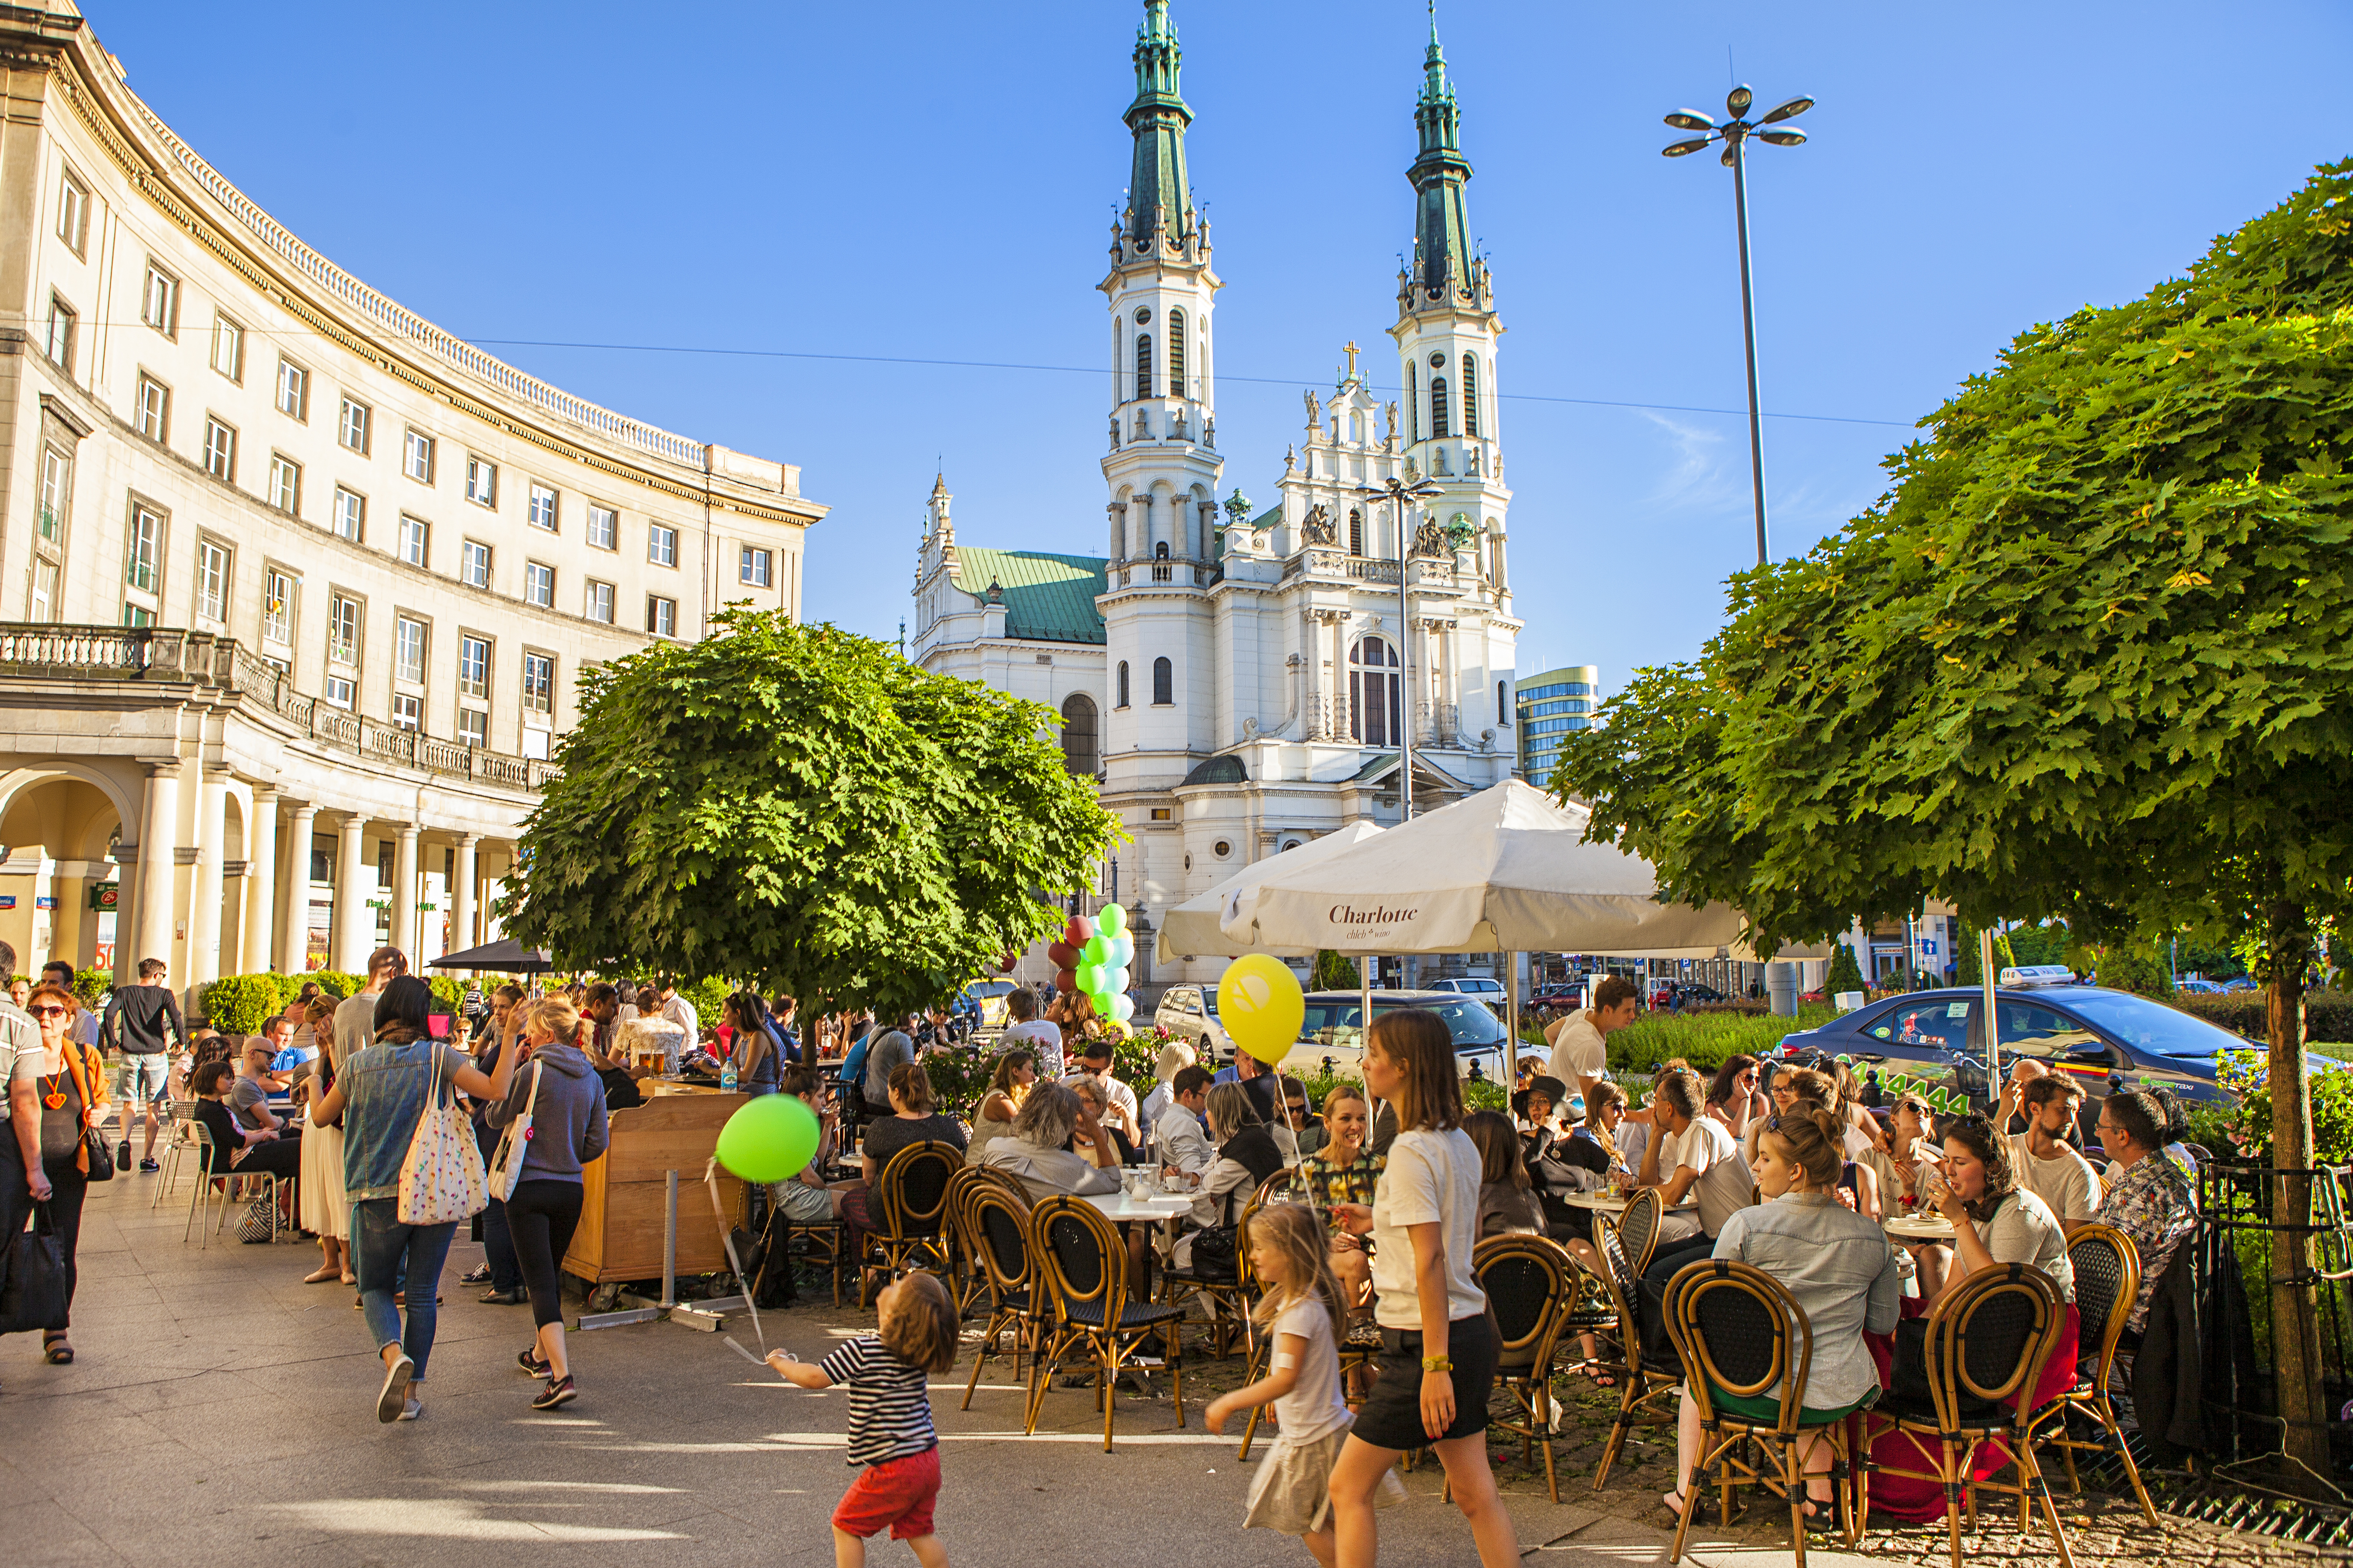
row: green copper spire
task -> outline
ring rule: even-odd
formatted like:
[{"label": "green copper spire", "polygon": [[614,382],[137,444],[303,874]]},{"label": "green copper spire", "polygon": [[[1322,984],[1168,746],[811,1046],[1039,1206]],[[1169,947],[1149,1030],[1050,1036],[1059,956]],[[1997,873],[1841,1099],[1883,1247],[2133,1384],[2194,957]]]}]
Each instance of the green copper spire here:
[{"label": "green copper spire", "polygon": [[1426,80],[1415,109],[1420,153],[1408,173],[1418,197],[1416,273],[1425,300],[1449,300],[1475,286],[1468,234],[1464,185],[1473,172],[1460,150],[1460,112],[1454,91],[1448,79],[1435,20],[1435,0],[1431,0],[1430,40],[1425,60]]},{"label": "green copper spire", "polygon": [[1141,250],[1165,239],[1180,240],[1195,227],[1186,172],[1184,133],[1193,115],[1179,92],[1181,52],[1167,16],[1167,0],[1145,0],[1145,17],[1134,51],[1137,92],[1124,119],[1134,134],[1134,145],[1128,205],[1121,226],[1130,243]]}]

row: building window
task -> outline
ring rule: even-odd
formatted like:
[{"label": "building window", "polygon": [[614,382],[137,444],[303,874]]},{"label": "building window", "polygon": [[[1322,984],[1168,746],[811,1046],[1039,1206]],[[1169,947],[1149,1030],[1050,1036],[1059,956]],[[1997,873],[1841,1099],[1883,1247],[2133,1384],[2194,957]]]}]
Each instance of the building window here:
[{"label": "building window", "polygon": [[531,525],[553,532],[558,531],[558,498],[556,490],[533,481],[529,487],[527,518]]},{"label": "building window", "polygon": [[1419,440],[1418,426],[1419,408],[1418,384],[1418,365],[1409,360],[1407,364],[1406,406],[1408,420],[1407,440],[1409,445]]},{"label": "building window", "polygon": [[324,700],[332,706],[346,710],[353,708],[355,692],[354,682],[349,678],[330,673],[324,679]]},{"label": "building window", "polygon": [[673,567],[677,564],[677,550],[678,537],[676,529],[656,523],[649,526],[649,560],[654,564]]},{"label": "building window", "polygon": [[301,469],[300,465],[280,454],[272,453],[269,497],[270,505],[291,515],[299,515]]},{"label": "building window", "polygon": [[178,281],[151,260],[147,265],[142,307],[142,320],[167,337],[175,337],[179,287]]},{"label": "building window", "polygon": [[364,542],[364,531],[365,497],[338,486],[334,493],[332,528],[337,534],[355,543]]},{"label": "building window", "polygon": [[262,628],[264,639],[290,647],[293,642],[294,604],[297,589],[296,581],[290,574],[276,569],[265,572],[265,598]]},{"label": "building window", "polygon": [[241,326],[227,317],[216,314],[211,362],[214,370],[234,383],[242,383],[242,363],[245,332]]},{"label": "building window", "polygon": [[216,417],[207,416],[204,459],[206,473],[225,482],[234,482],[237,431]]},{"label": "building window", "polygon": [[306,370],[281,357],[279,367],[276,398],[276,405],[280,411],[300,421],[307,421],[309,374]]},{"label": "building window", "polygon": [[72,373],[72,358],[77,313],[52,294],[44,350],[47,358],[70,376]]},{"label": "building window", "polygon": [[485,748],[488,742],[488,713],[478,709],[463,709],[459,713],[459,739],[461,743],[471,748]]},{"label": "building window", "polygon": [[461,636],[459,664],[459,691],[460,696],[487,700],[490,695],[490,674],[491,645],[488,639],[469,635]]},{"label": "building window", "polygon": [[122,623],[127,627],[145,627],[154,625],[154,612],[135,604],[126,603],[123,609]]},{"label": "building window", "polygon": [[491,547],[472,540],[465,540],[461,547],[461,576],[466,584],[487,590],[491,586]]},{"label": "building window", "polygon": [[84,254],[90,202],[88,189],[73,175],[67,172],[61,179],[61,195],[57,234],[79,257]]},{"label": "building window", "polygon": [[343,447],[364,456],[369,452],[370,428],[372,420],[371,408],[346,396],[342,401],[339,426],[339,440]]},{"label": "building window", "polygon": [[428,566],[429,524],[424,521],[404,514],[399,522],[398,553],[403,562],[422,569]]},{"label": "building window", "polygon": [[404,472],[412,479],[429,485],[434,482],[435,440],[428,436],[412,429],[406,432],[403,462]]},{"label": "building window", "polygon": [[590,620],[608,625],[614,624],[616,614],[616,590],[613,584],[591,580],[586,583],[585,601],[585,616]]},{"label": "building window", "polygon": [[591,503],[587,509],[586,533],[589,545],[601,549],[615,550],[617,545],[617,514],[614,509]]},{"label": "building window", "polygon": [[53,544],[62,542],[71,481],[71,460],[64,452],[54,447],[45,446],[43,450],[37,529],[39,539]]},{"label": "building window", "polygon": [[1173,665],[1169,659],[1164,657],[1154,659],[1152,675],[1154,705],[1173,705]]},{"label": "building window", "polygon": [[1446,439],[1449,436],[1449,393],[1445,378],[1433,375],[1430,384],[1430,394],[1433,439]]},{"label": "building window", "polygon": [[553,684],[554,661],[552,656],[526,651],[522,657],[522,706],[525,711],[544,714],[553,713]]},{"label": "building window", "polygon": [[1464,437],[1476,440],[1479,437],[1477,397],[1476,361],[1473,355],[1466,353],[1461,361],[1462,399],[1462,426]]},{"label": "building window", "polygon": [[421,685],[426,678],[427,639],[427,627],[423,621],[404,615],[396,618],[396,679]]},{"label": "building window", "polygon": [[1348,521],[1348,547],[1350,555],[1362,556],[1366,553],[1362,511],[1358,509],[1351,509]]},{"label": "building window", "polygon": [[739,579],[744,584],[763,588],[771,585],[772,567],[772,551],[743,546],[740,552]]},{"label": "building window", "polygon": [[134,502],[132,509],[126,552],[125,581],[131,587],[148,594],[157,593],[160,580],[164,522],[161,514],[150,508]]},{"label": "building window", "polygon": [[329,662],[356,669],[360,667],[361,605],[356,598],[339,594],[331,595],[327,654]]},{"label": "building window", "polygon": [[230,576],[230,556],[227,548],[210,539],[201,539],[198,544],[197,614],[200,617],[216,622],[226,622]]},{"label": "building window", "polygon": [[650,595],[648,599],[646,629],[649,634],[668,637],[676,637],[677,615],[676,600]]},{"label": "building window", "polygon": [[1094,702],[1084,694],[1073,693],[1061,703],[1062,724],[1061,745],[1066,770],[1075,775],[1092,777],[1097,771],[1099,759],[1097,713]]},{"label": "building window", "polygon": [[422,700],[419,696],[413,694],[395,694],[390,704],[394,726],[400,730],[414,732],[421,731]]},{"label": "building window", "polygon": [[1508,729],[1511,725],[1511,711],[1508,700],[1508,683],[1498,680],[1495,689],[1495,701],[1496,723],[1499,728]]},{"label": "building window", "polygon": [[1169,396],[1181,398],[1185,396],[1186,351],[1185,319],[1181,310],[1171,310],[1168,319],[1168,356]]},{"label": "building window", "polygon": [[497,465],[470,456],[467,462],[464,489],[465,500],[483,507],[496,509]]},{"label": "building window", "polygon": [[1148,397],[1153,394],[1153,362],[1151,339],[1149,333],[1138,333],[1134,352],[1135,360],[1134,395],[1139,400]]},{"label": "building window", "polygon": [[1127,661],[1119,661],[1116,673],[1116,707],[1124,710],[1130,706],[1130,667]]},{"label": "building window", "polygon": [[1364,745],[1382,747],[1401,743],[1401,661],[1387,640],[1374,636],[1356,639],[1350,649],[1349,679],[1351,734]]},{"label": "building window", "polygon": [[160,444],[167,441],[170,392],[163,384],[142,374],[137,381],[135,423],[138,434]]},{"label": "building window", "polygon": [[60,572],[58,563],[46,560],[36,560],[33,572],[29,619],[37,623],[45,623],[54,619],[58,598]]},{"label": "building window", "polygon": [[554,567],[538,562],[526,562],[524,577],[524,598],[532,605],[543,607],[552,607],[554,598],[554,584],[555,575]]}]

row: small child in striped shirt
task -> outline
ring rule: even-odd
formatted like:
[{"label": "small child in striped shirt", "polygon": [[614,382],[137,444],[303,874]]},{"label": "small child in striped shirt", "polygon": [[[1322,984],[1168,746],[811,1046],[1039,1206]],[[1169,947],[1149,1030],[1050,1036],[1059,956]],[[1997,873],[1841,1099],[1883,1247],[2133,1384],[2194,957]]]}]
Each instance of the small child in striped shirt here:
[{"label": "small child in striped shirt", "polygon": [[786,1381],[812,1391],[844,1385],[849,1393],[849,1463],[867,1467],[839,1504],[832,1518],[838,1568],[863,1568],[866,1539],[888,1527],[892,1538],[906,1541],[923,1568],[944,1568],[948,1558],[934,1530],[934,1509],[940,1484],[937,1438],[928,1401],[927,1374],[951,1369],[958,1351],[958,1322],[949,1294],[935,1276],[917,1270],[885,1289],[878,1299],[879,1333],[846,1342],[818,1363],[801,1363],[784,1351],[770,1352],[766,1363]]}]

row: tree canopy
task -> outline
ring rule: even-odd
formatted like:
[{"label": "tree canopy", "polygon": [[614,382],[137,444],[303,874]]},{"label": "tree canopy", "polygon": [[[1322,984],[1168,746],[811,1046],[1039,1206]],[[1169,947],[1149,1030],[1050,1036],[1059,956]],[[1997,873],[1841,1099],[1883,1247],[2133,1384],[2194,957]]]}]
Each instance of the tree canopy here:
[{"label": "tree canopy", "polygon": [[563,765],[522,833],[519,876],[504,913],[510,931],[568,965],[721,976],[888,1014],[933,1004],[1060,923],[1062,914],[1042,899],[1085,887],[1118,830],[1088,781],[1070,775],[1050,734],[1060,720],[1042,706],[921,670],[881,644],[825,626],[796,626],[782,611],[720,613],[717,635],[697,644],[659,644],[583,676],[584,709],[557,757]]}]

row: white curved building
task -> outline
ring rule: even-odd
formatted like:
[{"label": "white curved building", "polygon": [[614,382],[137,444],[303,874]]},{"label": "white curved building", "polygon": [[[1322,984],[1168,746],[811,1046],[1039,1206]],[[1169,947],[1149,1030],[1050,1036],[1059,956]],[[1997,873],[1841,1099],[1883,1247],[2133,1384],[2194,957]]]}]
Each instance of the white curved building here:
[{"label": "white curved building", "polygon": [[380,938],[426,958],[490,935],[486,914],[558,738],[575,719],[582,671],[660,637],[700,637],[713,610],[734,600],[799,613],[804,531],[826,511],[799,496],[797,469],[657,429],[560,391],[437,329],[303,245],[181,141],[141,100],[69,0],[0,14],[6,117],[0,137],[0,931],[26,967],[54,955],[129,974],[142,957],[165,958],[176,985],[259,968],[355,967]]}]

